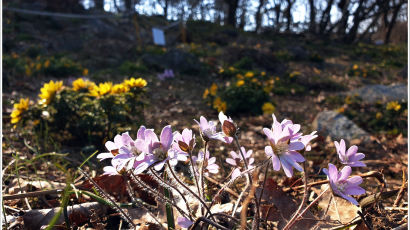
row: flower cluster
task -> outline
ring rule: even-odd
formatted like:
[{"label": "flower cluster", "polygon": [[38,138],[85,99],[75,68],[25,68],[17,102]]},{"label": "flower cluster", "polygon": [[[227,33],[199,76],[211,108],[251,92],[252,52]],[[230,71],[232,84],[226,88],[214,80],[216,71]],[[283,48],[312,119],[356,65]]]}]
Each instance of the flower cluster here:
[{"label": "flower cluster", "polygon": [[174,78],[175,76],[172,69],[165,69],[163,73],[157,75],[158,79],[162,81],[163,80],[167,79],[168,78]]},{"label": "flower cluster", "polygon": [[354,176],[349,178],[352,171],[351,167],[364,167],[366,166],[363,162],[359,161],[366,156],[362,153],[357,153],[358,147],[354,145],[352,146],[346,151],[345,141],[342,139],[340,143],[335,141],[334,143],[341,163],[346,166],[339,172],[335,165],[328,163],[328,169],[323,169],[324,172],[328,177],[331,188],[334,194],[343,198],[349,201],[354,205],[358,205],[358,202],[350,195],[360,195],[365,193],[365,190],[359,186],[363,181],[360,176]]},{"label": "flower cluster", "polygon": [[268,157],[271,157],[273,168],[276,171],[280,171],[281,165],[285,173],[288,177],[293,177],[293,167],[299,171],[303,171],[303,169],[298,163],[305,161],[304,157],[297,151],[305,150],[309,150],[308,146],[310,141],[316,137],[315,132],[308,135],[304,135],[298,131],[300,130],[300,124],[295,124],[290,120],[285,119],[279,123],[276,118],[277,117],[272,113],[273,120],[272,129],[264,128],[263,130],[269,141],[269,145],[265,147],[265,152]]},{"label": "flower cluster", "polygon": [[136,79],[134,78],[130,78],[132,79],[127,79],[123,81],[124,82],[118,84],[114,84],[111,82],[107,82],[101,83],[98,85],[90,83],[89,92],[91,96],[98,97],[111,94],[111,95],[115,94],[119,94],[128,92],[133,88],[142,88],[146,86],[147,84],[146,80],[145,80],[141,78]]}]

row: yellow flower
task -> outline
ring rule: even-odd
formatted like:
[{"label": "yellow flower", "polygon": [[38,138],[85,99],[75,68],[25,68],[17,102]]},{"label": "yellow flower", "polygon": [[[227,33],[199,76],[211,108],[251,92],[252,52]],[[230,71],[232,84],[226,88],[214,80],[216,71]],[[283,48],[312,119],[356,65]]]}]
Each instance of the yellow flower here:
[{"label": "yellow flower", "polygon": [[209,93],[209,92],[208,88],[206,88],[203,94],[203,99],[206,99],[208,97]]},{"label": "yellow flower", "polygon": [[266,114],[270,114],[274,113],[275,109],[275,107],[272,103],[268,102],[267,102],[263,104],[262,109],[263,113]]},{"label": "yellow flower", "polygon": [[44,68],[48,68],[50,65],[50,60],[46,60],[44,63]]},{"label": "yellow flower", "polygon": [[254,73],[250,71],[246,73],[245,76],[245,77],[249,78],[252,78],[254,75]]},{"label": "yellow flower", "polygon": [[345,111],[345,107],[340,107],[338,110],[339,113],[344,113]]},{"label": "yellow flower", "polygon": [[83,76],[87,76],[89,72],[89,71],[86,67],[84,70],[83,68],[82,74]]},{"label": "yellow flower", "polygon": [[225,112],[226,110],[227,105],[226,102],[223,102],[220,97],[219,97],[215,98],[215,99],[213,103],[213,108],[219,111],[221,111]]},{"label": "yellow flower", "polygon": [[275,80],[278,81],[281,79],[278,77],[276,77]]},{"label": "yellow flower", "polygon": [[223,73],[224,71],[224,69],[222,68],[219,69],[219,74]]},{"label": "yellow flower", "polygon": [[243,75],[238,73],[237,75],[236,73],[236,77],[239,79],[243,79]]},{"label": "yellow flower", "polygon": [[30,67],[27,65],[25,65],[25,72],[27,76],[31,76],[32,75],[32,71]]},{"label": "yellow flower", "polygon": [[210,88],[210,95],[215,96],[217,92],[218,86],[214,83],[213,83]]},{"label": "yellow flower", "polygon": [[235,68],[232,66],[231,66],[227,69],[230,69],[228,70],[232,72],[235,71]]},{"label": "yellow flower", "polygon": [[52,79],[49,83],[45,83],[43,87],[41,89],[41,94],[39,94],[40,99],[40,104],[43,104],[48,105],[51,101],[55,95],[57,91],[61,90],[63,86],[63,82],[62,81],[58,81],[54,82]]},{"label": "yellow flower", "polygon": [[113,86],[111,92],[111,94],[119,94],[124,93],[129,91],[129,89],[126,85],[122,84],[117,84]]},{"label": "yellow flower", "polygon": [[344,101],[346,105],[347,104],[351,104],[352,102],[352,100],[350,96],[347,96]]},{"label": "yellow flower", "polygon": [[147,81],[141,78],[136,78],[138,79],[132,78],[128,80],[124,80],[124,85],[128,87],[129,88],[142,88],[146,86],[147,85]]},{"label": "yellow flower", "polygon": [[24,111],[28,110],[29,104],[29,98],[23,99],[24,98],[20,99],[19,103],[14,104],[14,108],[10,116],[11,116],[11,123],[14,124],[18,123],[21,119],[21,115],[22,115]]},{"label": "yellow flower", "polygon": [[262,73],[261,71],[261,76],[266,76],[266,72],[264,70]]},{"label": "yellow flower", "polygon": [[37,63],[36,66],[36,70],[39,71],[41,70],[42,66],[42,64],[41,63]]},{"label": "yellow flower", "polygon": [[88,80],[83,81],[85,80],[83,78],[79,78],[72,83],[73,88],[71,88],[75,91],[78,91],[82,89],[86,89],[91,90],[95,85],[95,83]]},{"label": "yellow flower", "polygon": [[302,74],[298,71],[294,71],[290,73],[289,76],[290,78],[294,78],[293,77],[301,75]]},{"label": "yellow flower", "polygon": [[357,64],[354,64],[352,68],[353,70],[357,70],[359,68]]},{"label": "yellow flower", "polygon": [[244,83],[244,80],[239,80],[236,82],[236,86],[239,87],[243,85],[244,85],[245,81]]},{"label": "yellow flower", "polygon": [[399,111],[401,109],[401,105],[396,101],[392,101],[388,103],[386,107],[387,110],[392,110]]},{"label": "yellow flower", "polygon": [[11,55],[13,59],[15,59],[19,57],[19,55],[14,52],[13,51]]},{"label": "yellow flower", "polygon": [[97,86],[96,84],[90,91],[90,95],[93,96],[97,97],[105,95],[110,93],[112,89],[113,83],[111,82],[103,82],[105,83],[101,83]]},{"label": "yellow flower", "polygon": [[376,119],[378,119],[378,120],[382,118],[382,113],[381,112],[377,112],[376,115]]},{"label": "yellow flower", "polygon": [[263,89],[264,92],[269,93],[272,91],[273,87],[274,86],[265,86]]}]

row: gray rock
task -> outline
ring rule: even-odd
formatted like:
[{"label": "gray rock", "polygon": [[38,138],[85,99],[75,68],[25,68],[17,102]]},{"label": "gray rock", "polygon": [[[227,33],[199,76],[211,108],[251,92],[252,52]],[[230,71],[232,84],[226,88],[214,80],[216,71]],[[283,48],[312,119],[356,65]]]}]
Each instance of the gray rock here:
[{"label": "gray rock", "polygon": [[347,93],[347,95],[357,95],[362,98],[365,102],[372,103],[374,103],[378,101],[384,102],[397,101],[407,101],[407,97],[408,93],[407,85],[400,84],[396,84],[394,85],[388,85],[390,86],[382,85],[372,85],[366,86],[356,89],[353,90]]},{"label": "gray rock", "polygon": [[354,139],[360,139],[365,142],[370,142],[370,135],[345,116],[334,111],[324,111],[319,113],[318,114],[313,123],[314,130],[317,130],[320,135],[326,136],[330,136],[334,140],[338,140],[343,139],[349,142]]}]

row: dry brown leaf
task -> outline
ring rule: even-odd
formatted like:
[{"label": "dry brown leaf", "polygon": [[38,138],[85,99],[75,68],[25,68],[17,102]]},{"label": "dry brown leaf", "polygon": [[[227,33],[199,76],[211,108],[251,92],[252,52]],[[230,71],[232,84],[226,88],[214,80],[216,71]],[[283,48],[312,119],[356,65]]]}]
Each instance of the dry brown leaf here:
[{"label": "dry brown leaf", "polygon": [[40,190],[55,189],[61,189],[65,187],[65,183],[64,183],[42,180],[29,181],[21,178],[14,178],[10,183],[8,187],[9,187],[7,193],[10,194],[16,194],[19,192],[24,192]]},{"label": "dry brown leaf", "polygon": [[[32,230],[40,229],[44,226],[49,224],[51,220],[59,211],[60,207],[49,209],[35,209],[28,211],[23,215],[24,225],[27,229],[34,229]],[[105,214],[107,210],[107,206],[102,205],[97,202],[88,202],[90,203],[85,203],[67,207],[68,214],[72,219],[76,217],[81,216],[82,219],[86,218],[90,218],[91,214],[92,214],[91,209],[98,213],[100,216]],[[61,215],[56,224],[61,224],[65,221],[63,215]]]},{"label": "dry brown leaf", "polygon": [[[273,179],[267,179],[262,197],[261,204],[261,217],[265,218],[269,221],[279,221],[278,226],[279,229],[283,228],[297,209],[298,209],[299,203],[295,201],[293,197],[284,192]],[[316,221],[312,220],[314,217],[311,212],[307,211],[304,217],[309,218],[309,220],[302,220],[296,223],[292,229],[308,229],[315,225]],[[258,188],[256,192],[256,197],[259,197],[261,192],[261,188]]]}]

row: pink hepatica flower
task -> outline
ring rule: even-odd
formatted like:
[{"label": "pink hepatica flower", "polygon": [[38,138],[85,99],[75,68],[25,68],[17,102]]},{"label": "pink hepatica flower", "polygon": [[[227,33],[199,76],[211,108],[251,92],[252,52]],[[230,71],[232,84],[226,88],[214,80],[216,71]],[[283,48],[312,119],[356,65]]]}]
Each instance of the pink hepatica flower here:
[{"label": "pink hepatica flower", "polygon": [[177,218],[177,223],[181,228],[185,228],[187,229],[195,222],[190,221],[188,218],[184,217],[181,217],[181,216]]},{"label": "pink hepatica flower", "polygon": [[366,156],[362,153],[357,153],[358,149],[359,148],[355,145],[351,146],[346,153],[346,147],[345,142],[342,138],[339,144],[336,140],[334,143],[336,147],[339,158],[342,164],[347,165],[353,167],[364,167],[366,166],[363,162],[359,161],[365,157]]},{"label": "pink hepatica flower", "polygon": [[315,135],[317,131],[313,131],[311,134],[307,135],[301,136],[300,141],[304,144],[305,148],[306,151],[310,151],[311,149],[311,145],[308,143],[312,140],[318,136],[319,135]]},{"label": "pink hepatica flower", "polygon": [[[226,161],[229,164],[236,167],[232,173],[231,178],[233,179],[237,177],[241,174],[241,172],[240,168],[245,168],[241,154],[233,151],[231,151],[230,154],[232,158],[227,158]],[[244,147],[241,147],[241,150],[244,155],[244,156],[247,161],[248,167],[249,169],[255,167],[252,165],[254,162],[254,158],[252,157],[251,156],[253,152],[252,150],[249,150],[246,152]]]},{"label": "pink hepatica flower", "polygon": [[294,124],[289,120],[283,120],[280,124],[276,119],[275,115],[272,113],[273,120],[273,124],[271,129],[265,128],[263,130],[266,136],[268,137],[270,145],[265,147],[265,153],[272,158],[273,169],[276,171],[279,171],[282,164],[283,169],[287,177],[292,177],[293,173],[293,167],[299,171],[303,171],[303,168],[296,162],[304,162],[305,160],[303,156],[299,153],[297,151],[305,148],[305,146],[301,140],[302,134],[298,132],[300,128],[300,125]]},{"label": "pink hepatica flower", "polygon": [[193,149],[195,145],[195,136],[192,131],[193,130],[187,129],[185,128],[182,132],[182,134],[177,131],[173,133],[174,138],[174,142],[172,146],[173,149],[179,152],[186,153],[187,153]]},{"label": "pink hepatica flower", "polygon": [[345,166],[339,173],[337,169],[333,164],[329,163],[328,165],[329,169],[323,169],[324,173],[327,174],[331,188],[334,194],[339,196],[347,200],[355,205],[358,205],[358,202],[352,197],[349,195],[360,195],[365,193],[365,190],[358,185],[364,180],[359,176],[355,176],[348,178],[351,173],[351,166]]},{"label": "pink hepatica flower", "polygon": [[135,171],[133,172],[137,174],[142,172],[155,163],[154,169],[158,171],[161,170],[166,162],[169,161],[172,166],[176,165],[179,161],[183,161],[187,160],[187,154],[180,153],[172,149],[171,148],[173,141],[173,137],[172,130],[170,125],[163,127],[160,136],[159,140],[157,136],[153,131],[148,129],[143,132],[144,139],[139,139],[136,144],[142,152],[136,159],[138,163],[134,165]]},{"label": "pink hepatica flower", "polygon": [[166,69],[163,71],[165,72],[157,75],[160,80],[165,80],[167,78],[174,78],[174,74],[172,69]]},{"label": "pink hepatica flower", "polygon": [[212,139],[216,139],[224,142],[229,144],[231,143],[233,139],[224,135],[222,132],[217,132],[216,130],[217,122],[211,121],[208,122],[206,118],[202,116],[200,118],[200,122],[193,120],[199,125],[202,137],[206,140]]},{"label": "pink hepatica flower", "polygon": [[100,159],[100,161],[105,160],[103,159],[113,158],[118,154],[121,147],[130,145],[134,142],[127,132],[124,133],[120,135],[119,134],[114,137],[114,142],[110,141],[105,142],[105,146],[109,152],[102,153],[97,155],[97,159]]},{"label": "pink hepatica flower", "polygon": [[[219,171],[219,167],[216,163],[216,158],[214,157],[210,157],[209,151],[207,151],[204,157],[204,152],[200,150],[198,154],[198,157],[194,156],[192,157],[194,162],[198,164],[200,164],[204,161],[204,166],[203,164],[204,170],[204,175],[208,176],[210,174],[208,173],[217,174]],[[205,159],[205,161],[203,160]]]}]

